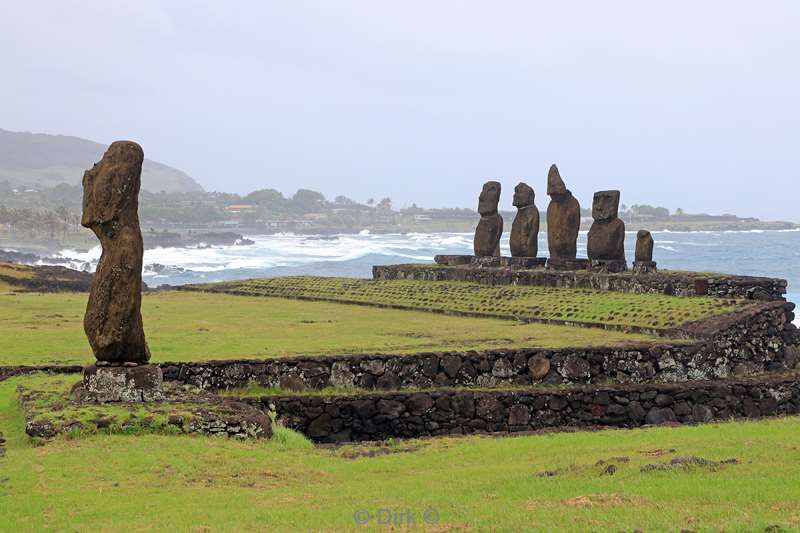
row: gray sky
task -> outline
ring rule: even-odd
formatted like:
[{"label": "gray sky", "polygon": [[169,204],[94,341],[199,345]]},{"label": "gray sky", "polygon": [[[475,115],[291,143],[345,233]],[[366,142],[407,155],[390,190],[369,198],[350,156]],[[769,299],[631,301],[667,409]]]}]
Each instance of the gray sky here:
[{"label": "gray sky", "polygon": [[568,186],[587,207],[594,190],[620,188],[624,204],[649,203],[692,211],[723,212],[800,221],[800,105],[800,3],[796,1],[538,2],[417,0],[192,2],[173,0],[6,1],[0,19],[0,127],[13,130],[69,134],[104,142],[127,137],[142,143],[148,157],[184,169],[206,188],[238,192],[271,187],[290,194],[300,186],[320,190],[331,198],[342,193],[360,201],[390,195],[397,205],[474,206],[483,180],[499,177],[504,185],[503,206],[510,207],[514,184],[522,177],[536,189],[540,207],[546,205],[545,186],[548,164],[556,161]]}]

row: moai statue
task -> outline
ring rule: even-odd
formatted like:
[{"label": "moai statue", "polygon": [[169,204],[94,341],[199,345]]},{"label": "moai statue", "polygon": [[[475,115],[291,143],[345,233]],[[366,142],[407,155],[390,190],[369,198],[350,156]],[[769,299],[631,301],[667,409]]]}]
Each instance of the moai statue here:
[{"label": "moai statue", "polygon": [[547,211],[547,226],[549,255],[548,268],[566,269],[585,268],[586,260],[576,260],[577,246],[577,237],[580,229],[581,215],[579,202],[566,187],[555,164],[549,168],[547,193],[551,198]]},{"label": "moai statue", "polygon": [[500,248],[499,244],[503,229],[503,219],[498,213],[498,207],[501,191],[501,183],[494,181],[488,181],[483,186],[479,199],[478,211],[481,217],[476,229],[474,239],[474,252],[476,257],[500,257]]},{"label": "moai statue", "polygon": [[620,191],[599,191],[594,194],[592,214],[594,221],[588,234],[587,251],[592,269],[613,272],[618,272],[626,270],[624,247],[625,231],[624,222],[618,218],[618,212],[620,196]]},{"label": "moai statue", "polygon": [[143,328],[141,312],[143,245],[138,216],[138,199],[141,169],[144,157],[142,148],[134,142],[120,141],[113,143],[92,169],[85,172],[83,179],[82,225],[92,230],[101,242],[102,252],[92,283],[84,320],[84,329],[98,364],[85,368],[84,383],[90,396],[100,401],[140,401],[159,398],[162,373],[156,365],[147,365],[150,355]]},{"label": "moai statue", "polygon": [[657,272],[657,264],[653,260],[654,241],[650,232],[646,230],[640,230],[637,234],[637,239],[635,251],[635,260],[633,264],[633,271],[638,274],[647,273],[653,273]]},{"label": "moai statue", "polygon": [[518,210],[512,225],[510,237],[510,249],[512,257],[535,258],[538,252],[538,237],[540,225],[540,217],[538,209],[535,203],[535,192],[527,183],[521,182],[515,188],[513,204]]}]

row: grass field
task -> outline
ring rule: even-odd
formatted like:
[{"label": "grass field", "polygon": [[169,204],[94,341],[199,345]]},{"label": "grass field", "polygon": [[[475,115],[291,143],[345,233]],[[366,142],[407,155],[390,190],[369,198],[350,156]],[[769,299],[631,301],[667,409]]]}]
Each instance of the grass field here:
[{"label": "grass field", "polygon": [[[415,311],[405,311],[320,302],[309,302],[277,298],[245,297],[217,294],[182,292],[162,292],[143,297],[144,325],[154,361],[186,361],[211,359],[261,358],[301,354],[313,355],[379,352],[406,353],[424,351],[524,347],[551,347],[602,345],[651,339],[646,336],[593,329],[521,323],[500,319],[454,317]],[[88,295],[79,293],[38,294],[34,293],[0,294],[0,365],[88,363],[93,359],[83,331],[82,320]]]},{"label": "grass field", "polygon": [[377,305],[400,306],[422,310],[446,312],[450,311],[527,319],[559,320],[661,329],[673,328],[689,322],[746,309],[755,304],[742,300],[730,300],[708,297],[685,298],[658,294],[629,294],[617,292],[530,286],[496,286],[464,282],[432,282],[408,280],[378,281],[343,278],[299,276],[237,281],[195,286],[205,290],[263,296],[324,299],[330,301],[346,301]]},{"label": "grass field", "polygon": [[[270,442],[242,442],[216,438],[162,435],[97,435],[71,439],[62,437],[36,448],[24,433],[22,415],[16,401],[15,388],[31,376],[0,382],[0,430],[7,440],[5,457],[0,457],[0,531],[386,531],[392,528],[376,523],[379,509],[415,512],[420,531],[681,531],[792,531],[800,528],[800,445],[796,444],[800,420],[793,418],[689,427],[551,434],[502,438],[468,437],[390,442],[381,446],[354,445],[337,448],[315,448],[295,434],[286,431]],[[642,472],[643,465],[664,463],[677,456],[694,456],[715,460],[736,459],[738,464]],[[371,513],[367,526],[357,524],[353,514],[361,510]],[[603,475],[610,463],[617,467],[614,475]]]}]

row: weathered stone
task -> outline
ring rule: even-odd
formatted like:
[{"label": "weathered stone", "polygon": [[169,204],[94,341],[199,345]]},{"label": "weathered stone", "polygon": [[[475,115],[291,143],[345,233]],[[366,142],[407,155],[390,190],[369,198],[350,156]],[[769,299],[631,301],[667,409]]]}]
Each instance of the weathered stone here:
[{"label": "weathered stone", "polygon": [[713,411],[708,407],[704,405],[699,404],[695,404],[692,409],[692,418],[697,422],[703,423],[711,421],[713,418]]},{"label": "weathered stone", "polygon": [[331,364],[330,385],[333,387],[346,388],[353,387],[355,380],[355,374],[351,371],[350,364],[346,361],[338,361]]},{"label": "weathered stone", "polygon": [[492,375],[499,378],[508,378],[512,377],[516,373],[508,359],[500,357],[495,362],[492,368]]},{"label": "weathered stone", "polygon": [[472,260],[474,256],[472,255],[434,255],[434,262],[441,265],[452,266],[464,265],[469,264]]},{"label": "weathered stone", "polygon": [[449,355],[451,356],[446,356],[442,359],[441,366],[444,371],[448,377],[453,378],[457,376],[458,372],[462,365],[461,359],[457,356]]},{"label": "weathered stone", "polygon": [[529,373],[533,379],[538,380],[543,378],[550,372],[550,361],[548,358],[541,356],[532,356],[528,362]]},{"label": "weathered stone", "polygon": [[677,418],[672,409],[665,407],[664,408],[652,407],[645,418],[645,423],[651,425],[657,425],[667,423],[676,422]]},{"label": "weathered stone", "polygon": [[587,245],[588,259],[593,260],[604,260],[625,261],[624,245],[625,231],[624,222],[618,218],[618,211],[620,195],[620,191],[600,191],[595,193],[592,214],[594,221],[589,231]]},{"label": "weathered stone", "polygon": [[529,409],[523,405],[518,404],[512,406],[509,410],[508,424],[511,426],[527,426],[530,422],[530,418],[531,418]]},{"label": "weathered stone", "polygon": [[92,230],[101,242],[102,252],[92,283],[84,320],[84,329],[97,361],[145,363],[149,360],[150,354],[145,338],[141,314],[143,244],[138,217],[138,196],[140,188],[140,176],[144,155],[140,145],[129,141],[117,141],[112,144],[99,162],[83,175],[82,225]]},{"label": "weathered stone", "polygon": [[501,421],[505,418],[504,409],[500,401],[493,396],[485,396],[480,398],[477,404],[476,413],[478,417],[490,422],[497,422]]},{"label": "weathered stone", "polygon": [[407,411],[413,415],[420,415],[429,411],[434,406],[434,402],[430,395],[423,393],[417,393],[410,396],[406,403]]},{"label": "weathered stone", "polygon": [[510,249],[512,257],[535,258],[538,253],[538,237],[540,225],[540,215],[535,203],[535,192],[530,186],[521,182],[516,186],[513,201],[513,205],[519,209],[512,224],[510,239]]},{"label": "weathered stone", "polygon": [[579,232],[581,216],[579,203],[566,187],[555,164],[549,168],[547,193],[551,198],[547,212],[548,245],[550,257],[558,259],[575,259],[577,251],[577,237]]},{"label": "weathered stone", "polygon": [[550,270],[569,271],[586,270],[589,266],[589,260],[581,258],[580,259],[572,258],[568,259],[564,258],[559,258],[551,257],[547,259],[546,267]]},{"label": "weathered stone", "polygon": [[565,378],[577,380],[584,380],[591,377],[591,367],[587,360],[580,357],[570,354],[565,359],[561,369],[561,373]]},{"label": "weathered stone", "polygon": [[484,185],[479,198],[478,211],[481,217],[475,232],[474,241],[474,252],[477,257],[494,256],[500,256],[500,249],[499,245],[503,229],[503,219],[498,213],[498,207],[501,191],[501,183],[494,181],[488,181]]},{"label": "weathered stone", "polygon": [[89,365],[84,369],[83,382],[87,395],[87,399],[99,402],[144,402],[162,400],[163,396],[162,386],[163,378],[161,369],[156,365],[142,365],[134,367]]},{"label": "weathered stone", "polygon": [[635,262],[653,262],[653,255],[654,241],[650,232],[646,230],[640,230],[637,234],[637,238],[635,250]]}]

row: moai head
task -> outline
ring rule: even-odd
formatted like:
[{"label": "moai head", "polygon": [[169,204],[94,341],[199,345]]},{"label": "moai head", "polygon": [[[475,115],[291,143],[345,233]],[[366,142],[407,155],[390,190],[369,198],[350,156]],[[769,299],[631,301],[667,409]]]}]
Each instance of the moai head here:
[{"label": "moai head", "polygon": [[550,167],[548,174],[548,179],[547,194],[554,200],[558,201],[568,196],[570,192],[566,187],[555,164]]},{"label": "moai head", "polygon": [[496,181],[488,181],[483,186],[479,199],[478,211],[481,216],[489,216],[497,213],[501,190],[501,184]]},{"label": "moai head", "polygon": [[513,205],[519,208],[533,205],[535,201],[535,192],[530,186],[523,182],[520,182],[515,188],[513,200]]},{"label": "moai head", "polygon": [[595,221],[602,221],[611,220],[617,218],[620,198],[620,191],[599,191],[594,194],[592,215]]},{"label": "moai head", "polygon": [[126,225],[135,220],[138,226],[138,196],[140,188],[140,175],[144,156],[142,148],[136,143],[129,141],[118,141],[111,144],[101,160],[83,174],[83,193],[81,225],[91,229],[97,233],[103,226],[114,226],[117,222]]}]

